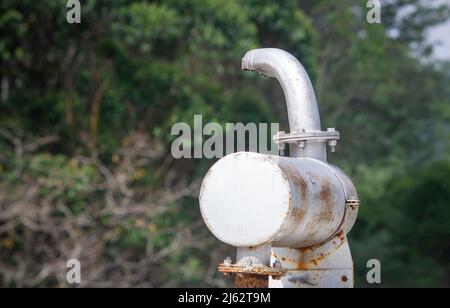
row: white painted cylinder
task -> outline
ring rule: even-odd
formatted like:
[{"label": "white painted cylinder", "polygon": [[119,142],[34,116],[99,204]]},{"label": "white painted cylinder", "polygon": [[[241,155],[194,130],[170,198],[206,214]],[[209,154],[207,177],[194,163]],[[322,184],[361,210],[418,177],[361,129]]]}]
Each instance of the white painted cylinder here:
[{"label": "white painted cylinder", "polygon": [[200,206],[203,219],[210,230],[219,240],[237,247],[251,247],[265,245],[276,247],[310,247],[324,242],[333,236],[344,221],[346,202],[346,192],[341,180],[331,166],[318,160],[309,158],[291,158],[274,156],[245,152],[228,155],[211,167],[202,184],[200,195]]}]

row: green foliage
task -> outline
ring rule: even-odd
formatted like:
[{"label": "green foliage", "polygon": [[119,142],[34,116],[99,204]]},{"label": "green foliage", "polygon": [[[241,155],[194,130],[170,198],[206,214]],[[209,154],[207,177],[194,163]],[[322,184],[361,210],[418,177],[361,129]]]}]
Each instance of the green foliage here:
[{"label": "green foliage", "polygon": [[[383,286],[388,287],[402,286],[409,287],[440,287],[448,284],[449,271],[448,260],[450,233],[449,223],[450,219],[450,209],[447,204],[450,199],[450,164],[448,160],[428,164],[423,169],[409,168],[405,171],[400,173],[391,169],[383,172],[379,169],[374,171],[370,180],[380,186],[376,187],[371,183],[362,183],[359,192],[367,204],[361,210],[357,228],[366,232],[353,235],[356,245],[355,249],[357,262],[364,266],[366,261],[374,256],[378,256],[382,264]],[[361,268],[358,276],[363,277],[365,269]],[[362,286],[367,286],[362,278],[358,283]]]},{"label": "green foliage", "polygon": [[[404,278],[403,284],[415,287],[421,287],[429,285],[438,286],[448,285],[450,274],[448,260],[450,252],[450,247],[444,243],[450,243],[450,230],[449,226],[450,216],[450,209],[448,205],[450,198],[450,161],[447,160],[431,164],[422,170],[415,170],[406,176],[391,183],[391,188],[387,197],[392,204],[396,203],[403,215],[394,222],[397,226],[401,224],[401,228],[394,233],[393,242],[399,243],[399,260],[410,275]],[[432,281],[426,274],[430,270],[430,276],[436,278]],[[400,277],[403,273],[398,273]]]}]

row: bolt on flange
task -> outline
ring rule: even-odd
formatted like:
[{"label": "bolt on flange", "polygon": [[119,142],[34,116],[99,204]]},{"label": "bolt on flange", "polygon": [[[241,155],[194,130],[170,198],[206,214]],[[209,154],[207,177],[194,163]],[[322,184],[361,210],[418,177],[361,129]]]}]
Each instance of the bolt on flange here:
[{"label": "bolt on flange", "polygon": [[340,140],[340,133],[334,128],[328,128],[327,131],[307,131],[304,129],[299,129],[287,134],[283,131],[280,131],[275,135],[273,137],[274,142],[278,145],[280,151],[283,155],[286,148],[286,144],[295,144],[299,147],[301,151],[304,151],[309,141],[310,142],[327,142],[330,148],[330,152],[335,152],[338,140]]}]

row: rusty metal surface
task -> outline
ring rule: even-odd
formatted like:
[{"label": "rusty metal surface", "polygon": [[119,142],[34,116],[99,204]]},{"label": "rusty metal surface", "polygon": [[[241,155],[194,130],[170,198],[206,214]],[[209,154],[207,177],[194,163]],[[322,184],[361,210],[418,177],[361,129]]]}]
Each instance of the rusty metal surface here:
[{"label": "rusty metal surface", "polygon": [[286,275],[281,278],[281,281],[271,279],[269,282],[269,287],[278,287],[289,288],[304,287],[311,288],[315,287],[320,288],[346,288],[353,287],[353,263],[347,239],[343,230],[341,230],[331,239],[325,243],[309,248],[272,248],[272,262],[280,262],[283,268],[287,270]]},{"label": "rusty metal surface", "polygon": [[310,248],[272,248],[272,262],[280,262],[283,268],[287,270],[307,270],[311,269],[318,270],[323,270],[335,268],[350,269],[354,266],[353,265],[347,240],[343,232],[339,232],[336,236],[326,243]]},{"label": "rusty metal surface", "polygon": [[235,287],[238,288],[268,288],[269,286],[269,278],[270,277],[266,276],[247,274],[237,274],[235,277]]},{"label": "rusty metal surface", "polygon": [[235,275],[235,286],[238,288],[268,288],[269,282],[269,277],[274,280],[278,280],[286,274],[286,270],[282,269],[280,263],[276,263],[277,267],[271,267],[261,264],[258,258],[250,257],[245,257],[236,264],[230,264],[231,258],[224,259],[226,261],[218,266],[218,270],[227,276]]},{"label": "rusty metal surface", "polygon": [[245,265],[237,264],[233,264],[229,265],[225,264],[220,264],[218,267],[219,272],[226,274],[245,274],[250,275],[267,276],[265,277],[271,276],[275,279],[279,279],[286,274],[286,270],[280,268],[280,269],[265,266],[253,267],[246,267]]},{"label": "rusty metal surface", "polygon": [[338,230],[343,222],[345,215],[345,192],[340,181],[333,171],[324,163],[315,159],[291,158],[278,158],[278,164],[287,178],[291,186],[291,193],[293,200],[293,209],[287,222],[288,227],[280,233],[273,245],[275,247],[311,247],[324,242],[331,238]]}]

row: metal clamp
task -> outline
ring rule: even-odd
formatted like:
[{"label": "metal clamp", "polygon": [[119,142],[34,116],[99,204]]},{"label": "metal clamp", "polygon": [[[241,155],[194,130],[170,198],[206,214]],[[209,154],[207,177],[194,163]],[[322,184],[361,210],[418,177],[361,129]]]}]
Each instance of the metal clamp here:
[{"label": "metal clamp", "polygon": [[361,205],[361,201],[356,197],[351,197],[347,200],[346,205],[346,207],[350,207],[353,210],[357,209]]},{"label": "metal clamp", "polygon": [[335,152],[337,141],[340,140],[340,133],[333,128],[328,128],[327,131],[307,131],[303,129],[295,131],[290,133],[286,133],[280,130],[276,135],[273,136],[274,143],[278,144],[280,150],[285,150],[287,144],[297,144],[301,150],[304,150],[307,144],[307,141],[318,142],[327,142],[330,147],[331,152]]}]

